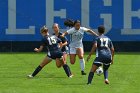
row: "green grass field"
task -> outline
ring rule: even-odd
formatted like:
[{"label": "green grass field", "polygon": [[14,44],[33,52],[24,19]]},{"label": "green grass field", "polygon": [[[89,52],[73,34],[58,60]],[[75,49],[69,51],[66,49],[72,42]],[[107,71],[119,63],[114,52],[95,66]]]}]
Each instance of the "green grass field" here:
[{"label": "green grass field", "polygon": [[[88,75],[84,76],[80,76],[80,67],[78,58],[75,65],[70,65],[69,60],[68,58],[68,64],[69,64],[74,75],[74,77],[70,79],[71,78],[67,78],[63,70],[63,68],[58,69],[58,67],[57,69],[54,61],[53,61],[44,68],[36,77],[32,79],[29,79],[26,77],[29,73],[30,75],[39,64],[45,56],[45,53],[39,53],[41,54],[33,53],[0,53],[0,93],[140,93],[140,53],[117,53],[115,56],[114,64],[110,67],[109,71],[109,75],[110,85],[105,85],[104,82],[103,76],[104,75],[100,76],[95,75],[93,82],[91,86],[87,86],[86,84]],[[89,61],[91,62],[86,63],[86,72],[88,73],[90,69],[92,64],[92,60]],[[93,60],[96,56],[92,56]],[[85,55],[86,59],[87,55]]]}]

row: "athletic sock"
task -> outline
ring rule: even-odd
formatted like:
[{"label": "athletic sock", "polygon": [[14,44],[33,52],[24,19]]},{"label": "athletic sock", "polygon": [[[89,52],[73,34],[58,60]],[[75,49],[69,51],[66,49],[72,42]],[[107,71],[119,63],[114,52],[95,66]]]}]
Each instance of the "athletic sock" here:
[{"label": "athletic sock", "polygon": [[68,71],[69,69],[69,74],[72,75],[71,71],[69,66],[67,64]]},{"label": "athletic sock", "polygon": [[91,84],[92,80],[94,76],[94,72],[90,72],[88,78],[88,84]]},{"label": "athletic sock", "polygon": [[41,71],[42,67],[39,65],[35,70],[32,75],[34,77],[35,76]]},{"label": "athletic sock", "polygon": [[108,70],[104,70],[104,79],[108,79]]},{"label": "athletic sock", "polygon": [[66,63],[65,65],[64,63],[63,68],[65,72],[68,77],[72,74],[69,73],[71,73],[68,65]]},{"label": "athletic sock", "polygon": [[85,60],[84,59],[80,59],[80,63],[81,71],[84,71],[85,67]]}]

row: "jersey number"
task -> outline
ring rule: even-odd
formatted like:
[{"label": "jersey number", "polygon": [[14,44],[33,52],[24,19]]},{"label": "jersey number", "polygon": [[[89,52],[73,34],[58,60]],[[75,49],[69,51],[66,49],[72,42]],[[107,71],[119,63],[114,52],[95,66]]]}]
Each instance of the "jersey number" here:
[{"label": "jersey number", "polygon": [[55,38],[53,37],[49,37],[48,40],[49,41],[49,45],[56,44],[57,43]]},{"label": "jersey number", "polygon": [[101,43],[101,47],[108,47],[108,38],[100,38]]}]

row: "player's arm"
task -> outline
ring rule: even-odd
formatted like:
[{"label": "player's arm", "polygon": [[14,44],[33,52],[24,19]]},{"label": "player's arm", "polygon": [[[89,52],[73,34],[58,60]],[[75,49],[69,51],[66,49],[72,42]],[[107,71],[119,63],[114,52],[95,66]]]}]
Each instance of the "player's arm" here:
[{"label": "player's arm", "polygon": [[62,39],[64,43],[62,43],[62,46],[67,46],[68,42],[66,41],[68,41],[66,37],[62,37]]},{"label": "player's arm", "polygon": [[63,47],[63,43],[62,43],[61,39],[57,38],[57,42],[60,48],[62,48]]},{"label": "player's arm", "polygon": [[74,28],[72,28],[66,31],[67,32],[62,33],[61,37],[63,37],[69,34],[72,34],[74,32]]},{"label": "player's arm", "polygon": [[99,35],[92,30],[90,29],[89,29],[86,31],[92,34],[92,35],[99,36]]},{"label": "player's arm", "polygon": [[63,33],[62,33],[61,37],[65,37],[68,33],[67,31]]},{"label": "player's arm", "polygon": [[43,49],[45,45],[46,38],[44,38],[41,40],[41,44],[39,48],[35,48],[34,51],[37,52],[41,52]]},{"label": "player's arm", "polygon": [[68,43],[66,40],[63,44],[62,42],[62,46],[66,46]]},{"label": "player's arm", "polygon": [[44,46],[42,44],[39,48],[35,48],[34,51],[39,52],[41,52],[43,50]]},{"label": "player's arm", "polygon": [[88,32],[92,34],[92,35],[99,36],[99,35],[92,30],[84,27],[81,28],[86,32]]},{"label": "player's arm", "polygon": [[111,64],[113,64],[114,58],[114,51],[115,53],[114,49],[115,51],[113,44],[111,40],[110,41],[110,48],[112,56],[112,60]]},{"label": "player's arm", "polygon": [[94,43],[92,48],[87,58],[87,61],[90,61],[88,60],[92,57],[91,56],[95,51],[97,47],[97,43]]},{"label": "player's arm", "polygon": [[59,44],[60,48],[64,47],[63,46],[63,43],[61,41]]}]

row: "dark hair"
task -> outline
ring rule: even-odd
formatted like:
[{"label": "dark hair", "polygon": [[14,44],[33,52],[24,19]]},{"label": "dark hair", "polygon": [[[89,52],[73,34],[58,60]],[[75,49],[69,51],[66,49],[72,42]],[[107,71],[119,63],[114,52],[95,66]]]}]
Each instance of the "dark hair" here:
[{"label": "dark hair", "polygon": [[105,32],[105,27],[101,25],[101,26],[98,27],[98,32],[102,34]]},{"label": "dark hair", "polygon": [[75,20],[74,22],[74,26],[76,23],[80,23],[80,21],[79,20]]},{"label": "dark hair", "polygon": [[80,23],[80,21],[78,20],[73,21],[72,19],[67,19],[64,21],[64,25],[68,27],[73,27],[76,23]]},{"label": "dark hair", "polygon": [[64,25],[68,27],[73,27],[74,25],[74,21],[71,19],[67,19],[64,21]]}]

